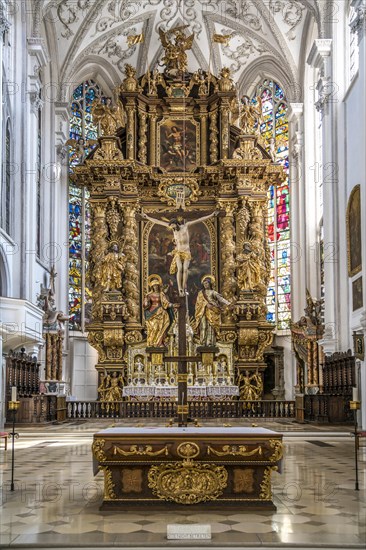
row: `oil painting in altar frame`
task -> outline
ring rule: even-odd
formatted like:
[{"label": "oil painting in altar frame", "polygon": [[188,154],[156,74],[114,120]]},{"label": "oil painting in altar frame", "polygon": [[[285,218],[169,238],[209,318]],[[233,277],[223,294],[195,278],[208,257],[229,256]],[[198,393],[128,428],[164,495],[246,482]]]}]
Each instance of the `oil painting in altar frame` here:
[{"label": "oil painting in altar frame", "polygon": [[361,248],[362,250],[361,231],[361,204],[360,185],[356,185],[352,191],[348,203],[346,217],[347,239],[348,274],[351,278],[362,270],[362,255]]},{"label": "oil painting in altar frame", "polygon": [[[190,317],[194,315],[195,305],[198,292],[202,289],[201,278],[204,274],[210,273],[216,276],[216,243],[214,223],[209,220],[206,222],[200,222],[190,227],[189,231],[190,235],[190,249],[192,257],[189,268],[188,285],[188,307]],[[176,280],[176,276],[170,274],[170,267],[173,257],[172,252],[175,247],[173,236],[173,232],[169,229],[156,224],[148,224],[145,229],[144,240],[144,248],[147,249],[147,265],[144,266],[144,295],[147,291],[146,282],[149,275],[155,273],[161,276],[164,286],[164,290],[170,302],[175,303],[178,299],[178,292]]]},{"label": "oil painting in altar frame", "polygon": [[167,172],[189,172],[194,170],[197,166],[199,158],[199,123],[192,119],[182,118],[171,118],[162,120],[158,125],[158,161],[161,168]]}]

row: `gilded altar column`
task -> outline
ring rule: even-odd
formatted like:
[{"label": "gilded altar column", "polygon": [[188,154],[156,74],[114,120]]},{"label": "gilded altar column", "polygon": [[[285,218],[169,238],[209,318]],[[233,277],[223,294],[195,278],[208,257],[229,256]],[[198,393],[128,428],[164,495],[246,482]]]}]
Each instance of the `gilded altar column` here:
[{"label": "gilded altar column", "polygon": [[134,98],[127,98],[126,110],[127,114],[126,143],[127,154],[126,155],[128,160],[134,160],[135,156],[135,102]]},{"label": "gilded altar column", "polygon": [[107,246],[107,226],[105,218],[106,210],[106,204],[102,203],[96,203],[92,200],[90,201],[91,211],[91,223],[92,227],[91,236],[91,243],[90,256],[92,269],[90,269],[90,281],[93,295],[92,306],[92,321],[102,320],[103,313],[101,304],[103,295],[103,290],[100,283],[99,276],[101,272],[101,265],[104,259]]},{"label": "gilded altar column", "polygon": [[221,105],[220,109],[221,113],[221,159],[227,159],[229,155],[229,122],[230,106],[229,99],[224,98]]},{"label": "gilded altar column", "polygon": [[144,108],[140,107],[139,112],[139,129],[138,152],[138,159],[142,164],[147,164],[147,114]]},{"label": "gilded altar column", "polygon": [[210,112],[210,125],[209,129],[210,131],[209,135],[210,143],[209,149],[210,153],[210,162],[213,163],[217,162],[218,158],[218,139],[217,116],[218,112],[216,107],[214,110]]},{"label": "gilded altar column", "polygon": [[200,106],[201,129],[201,165],[204,165],[203,166],[207,164],[207,120],[208,116],[207,111],[207,106],[203,105]]},{"label": "gilded altar column", "polygon": [[139,248],[137,233],[136,208],[136,204],[123,204],[124,214],[124,234],[125,238],[124,253],[126,256],[125,276],[123,286],[125,294],[128,314],[128,321],[126,325],[129,328],[140,326],[139,295],[139,275],[138,266],[139,256],[138,252]]},{"label": "gilded altar column", "polygon": [[[236,289],[235,272],[235,244],[234,240],[235,236],[234,223],[234,213],[236,209],[236,201],[227,201],[221,200],[219,203],[219,207],[225,210],[225,217],[221,219],[220,227],[221,231],[220,232],[221,238],[220,242],[221,254],[221,290],[224,297],[231,302],[233,303]],[[230,324],[233,320],[233,315],[231,311],[226,310],[223,316],[224,322]]]},{"label": "gilded altar column", "polygon": [[156,166],[156,120],[157,122],[156,105],[150,105],[149,108],[150,130],[150,144],[149,153],[150,165]]}]

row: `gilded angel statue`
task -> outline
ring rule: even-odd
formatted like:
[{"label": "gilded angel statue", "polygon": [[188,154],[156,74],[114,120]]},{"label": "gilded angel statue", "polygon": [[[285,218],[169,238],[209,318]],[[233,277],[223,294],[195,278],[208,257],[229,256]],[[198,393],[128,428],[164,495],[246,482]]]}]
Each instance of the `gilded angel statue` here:
[{"label": "gilded angel statue", "polygon": [[68,139],[65,144],[65,145],[70,147],[74,150],[75,154],[74,160],[79,164],[83,163],[90,149],[94,146],[98,144],[98,140],[85,140],[84,138],[80,137],[78,140],[73,138]]},{"label": "gilded angel statue", "polygon": [[[160,39],[165,51],[165,55],[162,60],[162,62],[166,67],[166,73],[172,76],[179,76],[179,73],[185,73],[187,70],[187,57],[186,50],[191,50],[194,38],[194,33],[187,37],[182,31],[189,26],[187,25],[177,27],[165,32],[160,27],[159,32]],[[174,35],[174,42],[169,40],[170,35]]]},{"label": "gilded angel statue", "polygon": [[115,105],[112,104],[112,99],[108,97],[105,103],[100,99],[94,102],[92,108],[92,113],[94,123],[99,123],[103,132],[104,136],[114,136],[118,128],[126,126],[126,114],[122,103],[118,97],[117,93],[115,93]]},{"label": "gilded angel statue", "polygon": [[263,121],[262,110],[262,101],[259,95],[256,99],[257,104],[255,105],[251,102],[249,96],[244,96],[242,100],[241,112],[240,119],[240,126],[244,134],[252,134],[259,133],[260,127]]}]

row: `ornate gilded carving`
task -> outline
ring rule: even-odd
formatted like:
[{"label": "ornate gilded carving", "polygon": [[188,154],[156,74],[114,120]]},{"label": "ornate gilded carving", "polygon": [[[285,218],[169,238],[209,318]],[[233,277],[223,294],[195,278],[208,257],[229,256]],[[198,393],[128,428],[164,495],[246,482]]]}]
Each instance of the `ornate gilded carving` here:
[{"label": "ornate gilded carving", "polygon": [[231,76],[231,72],[229,68],[225,67],[221,70],[216,86],[217,90],[221,92],[227,92],[234,91],[235,89],[235,84]]},{"label": "ornate gilded carving", "polygon": [[137,91],[138,87],[138,82],[136,76],[136,69],[131,66],[130,64],[126,64],[125,67],[125,75],[126,75],[122,83],[121,88],[122,91],[133,92]]},{"label": "ornate gilded carving", "polygon": [[101,137],[99,141],[101,145],[96,150],[93,156],[93,162],[100,161],[119,161],[123,160],[123,156],[122,152],[120,148],[120,142],[118,138],[114,137]]},{"label": "ornate gilded carving", "polygon": [[103,333],[102,331],[96,331],[90,330],[88,333],[88,341],[92,347],[93,347],[97,350],[98,354],[98,362],[102,363],[106,361],[107,359],[106,353],[103,347],[103,342],[104,338]]},{"label": "ornate gilded carving", "polygon": [[101,129],[105,137],[115,136],[117,129],[126,125],[126,114],[122,103],[115,93],[115,105],[113,106],[110,98],[108,98],[104,104],[101,98],[94,101],[92,107],[93,122],[96,124],[100,124]]},{"label": "ornate gilded carving", "polygon": [[155,457],[163,455],[168,456],[168,446],[166,445],[162,448],[154,452],[152,445],[144,445],[146,446],[138,445],[131,445],[128,451],[120,448],[121,447],[114,446],[113,451],[113,455],[119,455],[127,457],[128,456],[146,456]]},{"label": "ornate gilded carving", "polygon": [[260,130],[260,126],[263,120],[262,111],[262,102],[260,97],[257,97],[257,101],[258,105],[253,104],[248,96],[244,96],[242,102],[242,106],[240,120],[240,126],[244,134],[255,134],[259,135]]},{"label": "ornate gilded carving", "polygon": [[269,457],[271,462],[276,462],[282,459],[284,450],[282,442],[278,440],[270,440],[269,443],[270,447],[274,450],[273,454]]},{"label": "ornate gilded carving", "polygon": [[104,450],[105,444],[105,440],[103,439],[97,439],[93,441],[92,450],[93,454],[97,460],[102,462],[107,460],[107,457]]},{"label": "ornate gilded carving", "polygon": [[263,383],[261,375],[257,371],[251,375],[247,369],[244,373],[239,374],[238,382],[240,393],[240,399],[244,401],[254,401],[262,399],[263,389]]},{"label": "ornate gilded carving", "polygon": [[188,459],[196,458],[199,454],[200,453],[200,449],[198,445],[196,443],[192,442],[185,442],[180,444],[179,444],[177,448],[177,453],[181,458]]},{"label": "ornate gilded carving", "polygon": [[147,114],[144,110],[140,109],[139,112],[139,126],[138,157],[139,161],[143,163],[147,163]]},{"label": "ornate gilded carving", "polygon": [[115,488],[115,483],[113,482],[113,478],[111,469],[107,466],[99,466],[100,470],[104,471],[104,500],[113,500],[117,498],[117,496],[114,490]]},{"label": "ornate gilded carving", "polygon": [[[234,256],[235,252],[235,246],[234,237],[235,233],[234,226],[234,214],[236,207],[236,200],[235,202],[219,200],[219,204],[220,208],[224,209],[226,214],[225,217],[220,220],[221,236],[221,269],[222,291],[224,297],[231,303],[234,301],[236,289],[235,270],[235,260]],[[234,321],[233,310],[226,309],[223,314],[223,319],[224,323],[229,323]]]},{"label": "ornate gilded carving", "polygon": [[216,109],[211,111],[209,117],[210,115],[210,144],[209,148],[210,154],[210,162],[213,163],[217,162],[218,158],[218,131],[217,122],[218,114]]},{"label": "ornate gilded carving", "polygon": [[129,317],[130,322],[139,322],[139,292],[138,287],[139,283],[138,260],[138,247],[136,213],[136,207],[132,205],[125,205],[124,209],[125,221],[124,230],[125,242],[124,251],[126,256],[125,277],[123,287],[126,296],[126,300]]},{"label": "ornate gilded carving", "polygon": [[265,469],[262,482],[260,486],[260,495],[259,495],[261,500],[267,500],[271,501],[272,500],[271,479],[271,475],[272,471],[277,471],[279,467],[275,466],[270,466]]},{"label": "ornate gilded carving", "polygon": [[248,457],[257,454],[262,457],[262,448],[263,447],[259,446],[252,450],[248,451],[246,446],[242,445],[226,445],[222,446],[222,450],[221,451],[212,447],[213,446],[207,445],[207,454],[213,454],[220,457],[229,456],[235,456]]},{"label": "ornate gilded carving", "polygon": [[174,462],[151,467],[148,474],[148,483],[153,493],[160,499],[188,505],[215,500],[219,497],[227,486],[228,475],[226,469],[222,466],[217,466],[213,464]]},{"label": "ornate gilded carving", "polygon": [[[160,28],[159,33],[160,39],[165,51],[165,54],[161,62],[166,66],[165,71],[166,74],[172,77],[182,77],[187,70],[187,56],[186,51],[191,49],[193,44],[194,34],[186,37],[183,31],[185,27],[184,26],[180,26],[165,32]],[[169,37],[174,36],[174,43]]]},{"label": "ornate gilded carving", "polygon": [[173,178],[169,177],[170,178],[164,178],[160,183],[157,191],[157,195],[170,206],[176,206],[177,202],[177,194],[180,193],[184,195],[184,206],[189,206],[191,203],[196,202],[201,194],[197,180],[195,178],[177,177]]}]

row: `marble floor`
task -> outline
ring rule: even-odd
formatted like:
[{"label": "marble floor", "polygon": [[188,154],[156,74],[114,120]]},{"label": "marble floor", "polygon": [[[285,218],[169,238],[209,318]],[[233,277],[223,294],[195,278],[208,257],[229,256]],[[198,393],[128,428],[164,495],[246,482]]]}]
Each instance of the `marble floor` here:
[{"label": "marble floor", "polygon": [[[11,450],[5,451],[1,440],[0,459],[1,504],[0,509],[0,547],[13,547],[30,545],[34,547],[155,547],[213,547],[218,548],[241,547],[251,548],[286,547],[366,548],[366,504],[365,493],[366,449],[364,442],[359,451],[360,490],[355,492],[354,469],[354,442],[347,427],[301,426],[289,423],[258,424],[284,433],[285,457],[282,475],[274,473],[273,478],[276,512],[221,512],[197,513],[169,511],[159,512],[99,512],[103,481],[101,473],[93,477],[91,459],[92,433],[111,425],[111,421],[92,421],[42,427],[19,428],[20,438],[16,440],[15,491],[10,492]],[[190,544],[166,540],[167,523],[210,523],[212,531],[212,541]]]}]

